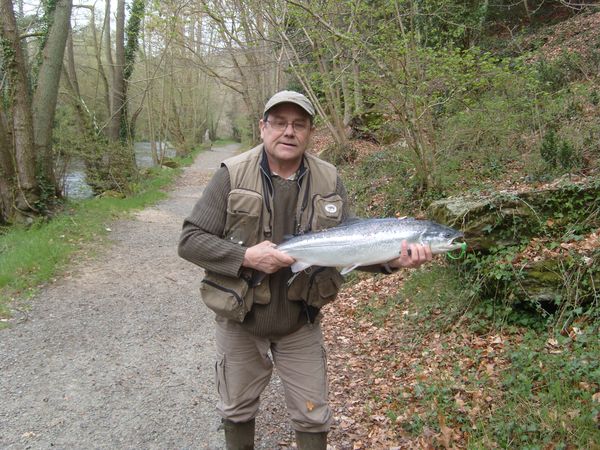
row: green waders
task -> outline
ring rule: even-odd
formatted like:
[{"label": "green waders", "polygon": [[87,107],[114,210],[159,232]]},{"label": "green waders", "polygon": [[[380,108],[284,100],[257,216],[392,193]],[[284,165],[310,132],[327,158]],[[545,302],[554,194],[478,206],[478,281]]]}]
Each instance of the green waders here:
[{"label": "green waders", "polygon": [[296,441],[298,450],[326,450],[327,446],[327,432],[312,433],[296,431]]},{"label": "green waders", "polygon": [[253,450],[254,448],[255,420],[253,419],[247,422],[237,423],[225,419],[223,422],[223,427],[225,432],[226,450]]}]

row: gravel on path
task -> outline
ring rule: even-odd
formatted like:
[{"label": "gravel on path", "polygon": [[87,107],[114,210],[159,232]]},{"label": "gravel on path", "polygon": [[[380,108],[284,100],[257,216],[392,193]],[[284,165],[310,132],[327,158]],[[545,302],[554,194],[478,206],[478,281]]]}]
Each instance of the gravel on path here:
[{"label": "gravel on path", "polygon": [[[176,249],[182,223],[220,162],[238,151],[239,145],[229,145],[201,153],[193,165],[185,169],[167,200],[137,213],[133,218],[110,224],[113,245],[92,261],[74,262],[68,274],[44,289],[34,298],[27,318],[0,332],[0,449],[224,449],[223,433],[219,429],[220,419],[215,411],[216,394],[213,381],[214,339],[213,314],[199,299],[198,289],[202,274],[201,269],[179,258]],[[261,411],[257,421],[256,449],[286,448],[292,440],[279,379],[275,376],[262,399]]]}]

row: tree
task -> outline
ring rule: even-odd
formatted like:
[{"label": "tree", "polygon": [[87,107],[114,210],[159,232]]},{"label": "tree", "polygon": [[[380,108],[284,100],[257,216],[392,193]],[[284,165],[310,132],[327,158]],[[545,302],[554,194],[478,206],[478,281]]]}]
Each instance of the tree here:
[{"label": "tree", "polygon": [[15,170],[12,157],[14,152],[12,147],[11,136],[8,131],[9,129],[5,112],[0,110],[0,224],[6,223],[10,221],[13,208],[15,189]]},{"label": "tree", "polygon": [[[26,66],[11,0],[0,0],[0,36],[2,47],[2,66],[8,82],[3,101],[3,109],[6,104],[8,109],[0,120],[8,126],[0,128],[2,160],[2,171],[8,176],[7,185],[3,190],[2,206],[9,204],[11,209],[2,211],[2,216],[8,220],[38,213],[38,205],[40,190],[35,174],[35,157],[31,97]],[[15,161],[14,169],[5,162],[10,159]]]},{"label": "tree", "polygon": [[51,143],[53,126],[63,57],[68,31],[72,6],[71,0],[56,0],[45,12],[44,21],[49,27],[42,34],[41,58],[35,78],[30,75],[11,1],[4,0],[0,1],[0,37],[2,41],[2,65],[8,83],[3,93],[3,108],[0,130],[0,166],[5,179],[0,190],[2,210],[0,215],[5,222],[21,217],[43,213],[45,199],[41,198],[42,190],[39,180],[43,181],[45,195],[52,196],[57,190],[57,185],[54,175],[54,160]]},{"label": "tree", "polygon": [[56,191],[58,186],[54,174],[54,158],[52,150],[52,134],[58,94],[58,90],[63,64],[63,58],[69,29],[72,6],[71,0],[59,0],[53,3],[54,9],[47,12],[52,23],[46,38],[42,53],[42,62],[38,74],[36,87],[33,96],[33,125],[35,150],[39,163],[39,174],[46,184]]},{"label": "tree", "polygon": [[[125,0],[117,0],[115,44],[114,60],[112,54],[112,49],[109,45],[106,48],[109,64],[112,60],[111,71],[110,114],[109,123],[107,129],[107,136],[110,142],[117,142],[121,141],[121,133],[122,119],[126,102],[124,70],[125,66]],[[106,35],[109,40],[110,31],[108,23],[110,19],[104,18],[107,23]],[[107,6],[111,3],[107,0]]]}]

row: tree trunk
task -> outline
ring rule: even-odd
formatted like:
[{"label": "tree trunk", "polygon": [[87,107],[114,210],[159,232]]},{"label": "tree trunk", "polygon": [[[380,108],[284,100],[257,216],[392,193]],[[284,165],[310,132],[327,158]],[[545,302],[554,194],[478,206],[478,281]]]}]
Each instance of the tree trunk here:
[{"label": "tree trunk", "polygon": [[173,94],[171,96],[171,104],[172,118],[170,122],[171,126],[169,130],[170,134],[174,141],[176,152],[176,156],[181,157],[187,156],[189,153],[189,151],[186,140],[181,128],[180,119],[179,120],[180,115],[177,110],[177,106],[175,102],[175,98]]},{"label": "tree trunk", "polygon": [[133,73],[136,56],[139,45],[139,38],[142,21],[144,14],[145,4],[145,0],[134,0],[131,9],[131,14],[127,23],[126,36],[128,41],[124,42],[123,59],[124,63],[123,70],[123,78],[122,109],[120,123],[120,138],[122,143],[133,145],[134,129],[134,125],[135,121],[130,121],[128,111],[128,84]]},{"label": "tree trunk", "polygon": [[118,0],[117,7],[116,23],[115,42],[115,55],[113,69],[111,100],[111,115],[108,130],[108,137],[111,142],[120,142],[121,119],[123,112],[125,99],[124,95],[125,89],[124,71],[125,63],[125,0]]},{"label": "tree trunk", "polygon": [[58,0],[53,15],[52,25],[48,33],[42,56],[43,60],[39,71],[37,84],[33,98],[32,106],[33,108],[34,144],[41,175],[49,185],[58,188],[54,172],[54,159],[52,151],[52,133],[64,53],[69,29],[72,5],[71,0]]},{"label": "tree trunk", "polygon": [[13,160],[12,135],[9,134],[7,121],[4,112],[0,110],[0,224],[8,223],[12,221],[12,217],[15,212],[13,208],[15,190],[15,170]]},{"label": "tree trunk", "polygon": [[346,73],[342,71],[340,75],[341,83],[343,98],[343,111],[344,109],[343,118],[343,125],[346,126],[349,124],[353,114],[352,107],[353,102],[348,81],[348,77]]},{"label": "tree trunk", "polygon": [[360,70],[357,53],[355,49],[353,49],[353,59],[352,63],[353,71],[353,80],[354,102],[354,108],[356,114],[361,114],[364,110],[362,87],[360,79]]},{"label": "tree trunk", "polygon": [[35,175],[35,160],[31,98],[29,90],[26,68],[11,0],[0,0],[0,38],[4,41],[2,59],[10,88],[9,103],[11,109],[14,152],[18,187],[19,188],[15,204],[17,210],[25,214],[37,212],[36,204],[39,199],[39,187]]},{"label": "tree trunk", "polygon": [[[103,65],[101,56],[102,50],[102,33],[106,33],[108,37],[107,42],[108,46],[107,51],[107,56],[112,62],[112,55],[110,49],[110,0],[106,0],[106,5],[105,16],[99,39],[95,23],[96,19],[94,6],[89,6],[91,13],[91,19],[89,23],[92,33],[94,48],[94,55],[96,60],[98,75],[101,79],[104,90],[103,95],[104,104],[107,118],[110,117],[110,113],[111,109],[110,104],[110,93],[109,82]],[[94,128],[99,129],[100,127],[94,119]],[[109,26],[108,30],[105,29]]]},{"label": "tree trunk", "polygon": [[[100,73],[106,83],[107,92],[106,90],[105,102],[107,103],[107,137],[110,141],[110,126],[112,122],[112,116],[114,108],[112,104],[112,92],[114,81],[114,65],[111,38],[111,4],[110,0],[105,0],[105,5],[104,20],[102,32],[105,35],[100,37],[104,39],[104,43],[106,59],[106,63],[108,68],[108,78],[102,68],[100,53],[100,50],[97,54],[97,59]],[[101,50],[101,44],[98,48]]]}]

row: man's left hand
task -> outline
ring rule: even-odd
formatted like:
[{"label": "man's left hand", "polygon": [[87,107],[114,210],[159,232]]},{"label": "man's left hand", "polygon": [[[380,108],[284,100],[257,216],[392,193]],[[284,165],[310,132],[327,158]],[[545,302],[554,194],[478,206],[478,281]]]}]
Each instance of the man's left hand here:
[{"label": "man's left hand", "polygon": [[390,268],[415,268],[421,266],[422,264],[432,260],[433,255],[430,246],[417,244],[409,244],[404,240],[401,244],[401,248],[400,257],[390,261],[387,263]]}]

